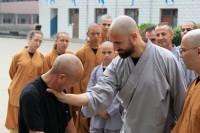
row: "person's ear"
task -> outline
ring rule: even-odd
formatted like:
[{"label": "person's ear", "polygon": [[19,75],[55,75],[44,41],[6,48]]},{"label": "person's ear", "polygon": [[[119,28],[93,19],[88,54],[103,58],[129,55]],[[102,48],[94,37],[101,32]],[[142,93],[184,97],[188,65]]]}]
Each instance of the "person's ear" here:
[{"label": "person's ear", "polygon": [[130,35],[131,40],[135,40],[137,37],[137,33],[136,32],[132,32]]},{"label": "person's ear", "polygon": [[171,33],[172,37],[173,40],[174,34],[173,30]]},{"label": "person's ear", "polygon": [[64,78],[66,78],[66,74],[60,74],[59,76],[61,80]]},{"label": "person's ear", "polygon": [[197,47],[198,54],[200,57],[200,47]]}]

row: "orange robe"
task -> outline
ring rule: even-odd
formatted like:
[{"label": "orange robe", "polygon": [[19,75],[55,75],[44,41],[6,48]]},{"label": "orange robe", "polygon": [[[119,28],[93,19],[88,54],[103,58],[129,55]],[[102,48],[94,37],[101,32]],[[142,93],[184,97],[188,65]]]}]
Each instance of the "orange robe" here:
[{"label": "orange robe", "polygon": [[[45,55],[44,59],[44,63],[43,68],[44,66],[44,72],[46,72],[52,67],[53,63],[58,56],[59,56],[57,51],[54,47],[53,50]],[[76,55],[72,52],[67,50],[66,49],[65,54],[73,54]]]},{"label": "orange robe", "polygon": [[172,133],[200,133],[200,83],[199,81],[196,85],[196,78],[191,84],[189,87],[183,109],[181,115],[178,120],[177,124],[175,126],[172,131]]},{"label": "orange robe", "polygon": [[[94,68],[102,63],[102,61],[100,49],[100,44],[98,45],[98,49],[96,54],[94,53],[89,44],[90,43],[86,43],[82,48],[78,50],[76,54],[77,56],[81,61],[83,65],[84,69],[83,77],[82,78],[80,82],[80,89],[81,93],[87,92],[86,91],[87,83],[88,83],[91,73]],[[77,113],[77,119],[75,121],[75,126],[77,130],[77,133],[89,133],[89,121],[90,120],[81,118],[80,113],[80,109]]]},{"label": "orange robe", "polygon": [[44,57],[40,52],[36,51],[31,59],[27,49],[27,45],[22,51],[15,54],[12,60],[11,65],[9,71],[10,77],[12,81],[8,89],[9,98],[7,114],[6,123],[6,128],[11,129],[17,130],[18,128],[18,117],[19,101],[19,97],[23,88],[24,88],[27,83],[33,80],[37,77],[43,73],[43,61]]},{"label": "orange robe", "polygon": [[100,46],[103,42],[108,41],[109,41],[109,40],[108,36],[107,39],[103,39],[101,36],[99,39],[99,42]]}]

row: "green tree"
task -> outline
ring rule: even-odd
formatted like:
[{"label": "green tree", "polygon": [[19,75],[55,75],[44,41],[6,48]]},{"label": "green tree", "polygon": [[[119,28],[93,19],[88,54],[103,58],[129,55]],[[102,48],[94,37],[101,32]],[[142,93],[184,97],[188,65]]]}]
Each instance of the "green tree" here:
[{"label": "green tree", "polygon": [[147,28],[153,26],[157,26],[155,24],[151,23],[143,23],[138,26],[139,30],[140,33],[142,37],[144,37],[144,33],[146,29]]},{"label": "green tree", "polygon": [[172,42],[174,44],[177,46],[179,46],[181,42],[181,26],[178,26],[173,28],[174,36]]},{"label": "green tree", "polygon": [[197,26],[198,29],[200,29],[200,23],[198,23]]}]

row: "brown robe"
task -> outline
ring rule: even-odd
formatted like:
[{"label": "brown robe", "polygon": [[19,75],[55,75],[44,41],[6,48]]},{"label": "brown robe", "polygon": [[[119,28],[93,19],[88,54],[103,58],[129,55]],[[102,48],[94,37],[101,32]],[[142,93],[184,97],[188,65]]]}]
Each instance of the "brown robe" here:
[{"label": "brown robe", "polygon": [[18,129],[18,117],[19,101],[19,97],[23,88],[24,88],[27,83],[33,80],[37,77],[43,73],[43,61],[44,57],[40,52],[36,51],[31,59],[27,49],[28,47],[26,46],[22,51],[15,54],[12,60],[11,65],[9,71],[10,77],[12,81],[8,89],[9,98],[8,105],[7,116],[6,121],[6,125],[5,123],[6,128],[16,130]]},{"label": "brown robe", "polygon": [[[76,54],[77,56],[81,61],[83,65],[84,69],[83,77],[82,78],[79,85],[80,87],[80,92],[82,93],[86,92],[87,83],[88,83],[91,73],[94,68],[102,63],[102,61],[100,49],[100,44],[98,45],[98,49],[96,54],[94,53],[89,44],[90,43],[86,43],[82,48],[78,50]],[[89,133],[89,119],[85,119],[81,118],[80,114],[80,110],[76,112],[77,116],[75,120],[75,126],[77,130],[77,133]]]}]

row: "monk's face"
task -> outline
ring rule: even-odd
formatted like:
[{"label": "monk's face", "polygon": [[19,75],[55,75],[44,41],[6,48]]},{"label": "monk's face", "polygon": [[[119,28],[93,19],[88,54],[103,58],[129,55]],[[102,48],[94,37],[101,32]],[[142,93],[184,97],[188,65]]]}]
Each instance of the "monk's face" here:
[{"label": "monk's face", "polygon": [[43,37],[41,34],[37,34],[36,32],[36,34],[32,36],[29,40],[29,47],[33,53],[34,52],[41,46],[41,45]]},{"label": "monk's face", "polygon": [[101,34],[106,34],[107,36],[109,27],[111,25],[112,21],[111,19],[105,19],[101,21],[103,22],[100,23],[101,30]]},{"label": "monk's face", "polygon": [[150,40],[153,44],[157,44],[156,35],[155,30],[154,30],[150,32],[146,32],[145,37]]},{"label": "monk's face", "polygon": [[110,41],[113,42],[115,52],[116,51],[118,51],[119,56],[122,58],[127,58],[127,57],[132,55],[134,51],[135,48],[134,47],[131,41],[130,40],[130,36],[128,36],[119,32],[109,32]]},{"label": "monk's face", "polygon": [[181,30],[181,35],[182,37],[189,32],[189,31],[194,30],[194,24],[192,22],[188,22],[188,23],[183,24]]},{"label": "monk's face", "polygon": [[89,42],[93,43],[97,43],[100,37],[100,27],[93,27],[89,29],[87,33],[88,39],[89,37]]},{"label": "monk's face", "polygon": [[108,46],[103,45],[101,48],[101,53],[102,59],[105,64],[110,64],[110,63],[115,56],[115,53],[112,45],[106,45]]},{"label": "monk's face", "polygon": [[55,44],[57,45],[56,48],[58,52],[58,53],[62,54],[65,53],[66,48],[67,49],[69,41],[69,36],[66,34],[60,34],[58,38],[55,40]]},{"label": "monk's face", "polygon": [[76,75],[59,74],[57,74],[56,83],[57,81],[57,88],[56,90],[60,92],[62,92],[64,89],[72,87],[78,82],[79,82],[83,75],[83,71],[82,69],[78,69],[76,72]]},{"label": "monk's face", "polygon": [[196,68],[196,63],[194,62],[198,62],[199,58],[198,60],[198,47],[191,47],[188,42],[187,39],[188,38],[183,38],[181,42],[180,51],[180,57],[182,58],[187,69],[191,70],[195,70],[193,69]]},{"label": "monk's face", "polygon": [[155,30],[157,42],[159,46],[166,48],[168,48],[172,43],[172,41],[174,33],[171,31],[170,31],[168,26],[166,25],[162,25],[164,26],[156,26]]}]

